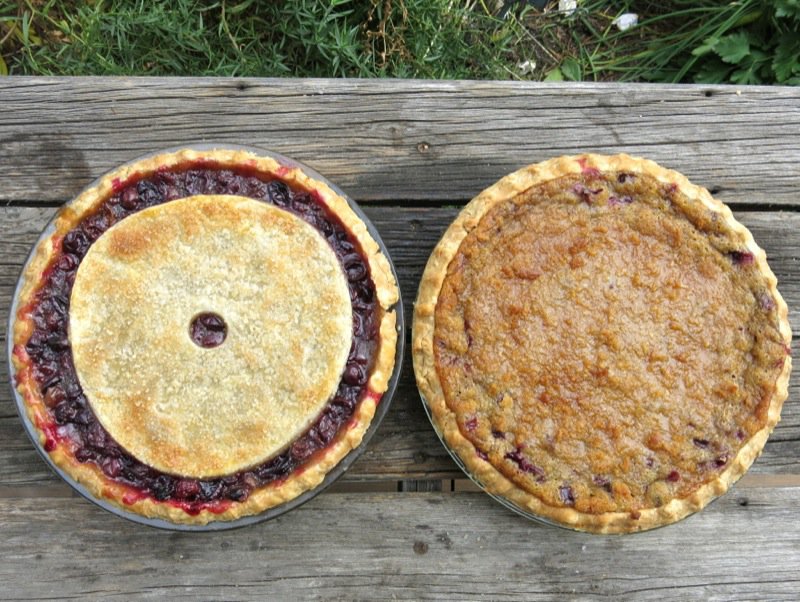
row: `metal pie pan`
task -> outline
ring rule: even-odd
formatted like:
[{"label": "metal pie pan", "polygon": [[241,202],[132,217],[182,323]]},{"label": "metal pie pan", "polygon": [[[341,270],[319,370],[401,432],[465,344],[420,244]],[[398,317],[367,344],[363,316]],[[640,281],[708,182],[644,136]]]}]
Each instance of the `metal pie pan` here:
[{"label": "metal pie pan", "polygon": [[[403,361],[405,340],[404,336],[405,324],[402,297],[392,308],[396,314],[396,328],[398,333],[394,368],[386,391],[383,395],[372,420],[360,444],[352,450],[329,472],[318,486],[289,501],[256,514],[229,521],[213,521],[204,525],[178,524],[162,519],[146,517],[96,497],[55,463],[39,441],[39,432],[28,416],[24,400],[15,387],[16,373],[12,360],[13,346],[13,331],[22,285],[22,277],[39,245],[54,231],[57,214],[48,223],[32,248],[22,268],[13,296],[7,326],[7,350],[9,381],[17,410],[25,430],[37,451],[50,468],[78,493],[94,504],[118,516],[136,523],[167,530],[191,532],[221,531],[239,528],[275,518],[305,503],[320,493],[341,477],[362,453],[375,433],[388,410],[397,387]],[[149,153],[114,168],[114,170],[157,155],[188,149],[199,151],[208,151],[218,149],[248,151],[260,156],[269,157],[288,167],[298,167],[309,176],[326,184],[344,199],[363,222],[389,262],[395,281],[399,283],[395,268],[387,249],[375,227],[356,203],[338,187],[314,170],[298,161],[277,153],[246,145],[202,143],[178,146]],[[95,187],[104,176],[100,176],[82,190]],[[68,201],[58,212],[68,207],[74,201]]]}]

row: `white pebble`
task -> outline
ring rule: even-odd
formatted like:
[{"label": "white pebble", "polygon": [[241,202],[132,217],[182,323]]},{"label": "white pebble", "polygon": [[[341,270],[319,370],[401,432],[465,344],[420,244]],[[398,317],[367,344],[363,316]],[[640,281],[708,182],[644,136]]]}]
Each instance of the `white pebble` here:
[{"label": "white pebble", "polygon": [[577,0],[559,0],[558,11],[568,16],[572,15],[576,11],[577,5]]},{"label": "white pebble", "polygon": [[638,15],[634,13],[624,13],[615,19],[612,24],[617,26],[620,31],[625,31],[634,26],[638,24]]}]

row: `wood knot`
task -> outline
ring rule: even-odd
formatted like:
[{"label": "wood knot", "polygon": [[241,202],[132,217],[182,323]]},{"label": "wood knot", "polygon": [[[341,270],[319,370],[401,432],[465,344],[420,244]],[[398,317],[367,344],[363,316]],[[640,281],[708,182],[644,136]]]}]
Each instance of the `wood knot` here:
[{"label": "wood knot", "polygon": [[426,142],[420,142],[417,146],[417,150],[422,154],[426,154],[428,153],[430,149],[430,145]]}]

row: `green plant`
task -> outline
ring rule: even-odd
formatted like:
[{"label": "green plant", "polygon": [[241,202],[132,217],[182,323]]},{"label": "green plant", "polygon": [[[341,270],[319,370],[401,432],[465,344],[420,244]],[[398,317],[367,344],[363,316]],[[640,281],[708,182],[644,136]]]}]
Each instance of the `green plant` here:
[{"label": "green plant", "polygon": [[[721,2],[717,0],[673,0],[669,2],[638,2],[626,1],[616,6],[614,13],[606,12],[608,3],[589,0],[570,18],[573,47],[583,75],[593,79],[641,80],[660,82],[678,82],[691,81],[707,83],[727,82],[741,84],[768,83],[797,84],[800,73],[800,0],[740,0],[732,2]],[[613,25],[613,19],[621,13],[636,11],[640,17],[639,25],[622,32]]]},{"label": "green plant", "polygon": [[[581,0],[575,13],[566,17],[554,10],[557,1],[551,0],[548,11],[521,8],[525,2],[485,0],[0,0],[0,73],[25,74],[307,76],[500,79],[599,80],[674,82],[800,84],[800,0],[618,0]],[[631,11],[639,13],[639,25],[622,32],[612,22],[617,15]],[[493,12],[499,6],[511,9],[501,17]]]},{"label": "green plant", "polygon": [[0,37],[11,31],[2,50],[11,73],[126,75],[211,75],[466,78],[480,79],[525,77],[515,66],[532,42],[518,18],[497,19],[481,3],[450,0],[222,0],[200,2],[196,0],[95,0],[91,2],[25,0],[12,6],[7,0],[0,0]]},{"label": "green plant", "polygon": [[800,84],[800,0],[776,0],[758,12],[751,13],[751,22],[733,32],[718,37],[712,36],[704,40],[703,44],[693,50],[692,55],[698,58],[696,65],[692,65],[695,82],[718,83],[728,81],[738,84],[758,84],[765,83]]}]

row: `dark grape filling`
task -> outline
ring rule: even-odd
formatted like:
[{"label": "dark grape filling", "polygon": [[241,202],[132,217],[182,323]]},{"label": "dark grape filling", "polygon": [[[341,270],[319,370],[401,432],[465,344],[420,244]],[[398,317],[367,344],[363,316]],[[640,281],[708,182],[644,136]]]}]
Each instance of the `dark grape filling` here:
[{"label": "dark grape filling", "polygon": [[[110,478],[159,501],[168,501],[193,514],[227,501],[245,501],[254,489],[284,479],[317,452],[328,446],[351,418],[358,403],[367,394],[366,385],[378,334],[374,285],[360,249],[339,219],[329,211],[313,192],[292,189],[282,181],[261,179],[268,176],[245,170],[222,169],[211,165],[188,165],[123,183],[115,182],[115,193],[101,205],[95,213],[86,217],[63,237],[60,250],[44,274],[44,282],[30,308],[33,330],[25,348],[30,359],[32,374],[57,427],[41,426],[48,434],[45,449],[52,450],[56,443],[53,436],[71,441],[76,459],[81,462],[93,462]],[[78,266],[93,242],[115,223],[143,209],[196,194],[230,194],[248,197],[278,206],[300,217],[320,232],[336,254],[347,280],[353,312],[353,340],[339,387],[321,414],[308,430],[279,455],[256,467],[217,479],[190,479],[163,473],[140,462],[120,447],[98,422],[78,382],[68,338],[69,300]],[[199,345],[210,348],[223,342],[226,333],[224,321],[213,314],[201,314],[190,324],[190,334]]]},{"label": "dark grape filling", "polygon": [[574,491],[571,486],[565,485],[560,487],[559,488],[559,496],[562,502],[567,505],[574,505],[575,501]]},{"label": "dark grape filling", "polygon": [[755,260],[753,253],[746,251],[730,251],[728,254],[730,257],[734,264],[744,266],[752,265]]},{"label": "dark grape filling", "polygon": [[194,343],[203,348],[212,348],[221,345],[224,341],[227,335],[227,326],[223,318],[217,314],[212,312],[204,312],[194,317],[191,322],[189,327],[190,337]]},{"label": "dark grape filling", "polygon": [[521,471],[534,475],[536,478],[537,482],[543,482],[545,479],[545,473],[543,469],[527,460],[522,453],[521,449],[519,448],[511,452],[505,453],[505,458],[515,463]]}]

